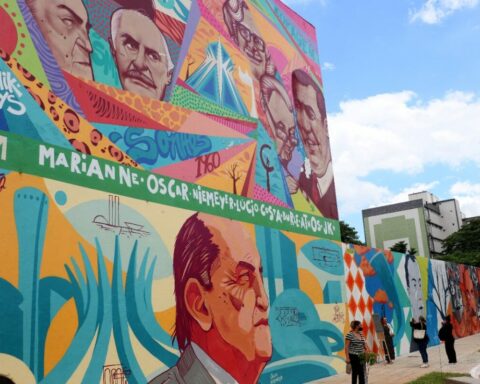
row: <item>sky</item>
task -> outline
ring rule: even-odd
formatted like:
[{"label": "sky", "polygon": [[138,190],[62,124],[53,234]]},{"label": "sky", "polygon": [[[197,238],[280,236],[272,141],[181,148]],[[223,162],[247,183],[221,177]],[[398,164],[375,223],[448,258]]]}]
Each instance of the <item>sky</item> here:
[{"label": "sky", "polygon": [[408,193],[428,190],[441,199],[457,198],[466,217],[480,215],[480,0],[285,0],[284,2],[316,27],[319,53],[324,86],[340,219],[355,227],[363,241],[362,209],[409,200]]}]

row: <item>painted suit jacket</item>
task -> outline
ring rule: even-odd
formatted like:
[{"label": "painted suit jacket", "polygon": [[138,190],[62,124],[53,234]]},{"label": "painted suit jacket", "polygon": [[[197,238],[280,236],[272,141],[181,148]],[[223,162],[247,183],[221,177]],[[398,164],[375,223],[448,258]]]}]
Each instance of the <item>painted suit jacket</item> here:
[{"label": "painted suit jacket", "polygon": [[333,179],[325,194],[321,197],[318,190],[317,177],[313,172],[308,179],[303,171],[299,178],[299,186],[308,196],[317,208],[319,209],[323,216],[339,220],[338,219],[338,212],[336,200],[335,184]]},{"label": "painted suit jacket", "polygon": [[181,355],[176,365],[149,381],[149,384],[216,384],[215,382],[196,356],[190,344]]}]

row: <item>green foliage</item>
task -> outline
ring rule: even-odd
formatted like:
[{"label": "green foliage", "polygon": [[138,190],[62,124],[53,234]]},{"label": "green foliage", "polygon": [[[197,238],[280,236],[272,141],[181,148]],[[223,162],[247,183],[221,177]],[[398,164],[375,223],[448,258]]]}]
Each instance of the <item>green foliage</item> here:
[{"label": "green foliage", "polygon": [[450,373],[436,372],[432,372],[420,377],[413,381],[409,382],[409,384],[443,384],[445,379],[449,377],[459,377],[468,376],[467,374],[463,373]]},{"label": "green foliage", "polygon": [[438,259],[452,262],[462,264],[471,265],[476,267],[480,267],[480,251],[472,251],[470,252],[456,252],[444,255],[438,257]]},{"label": "green foliage", "polygon": [[[392,251],[405,254],[407,253],[407,243],[404,241],[400,241],[396,243],[389,249]],[[415,250],[415,251],[417,250],[413,249],[411,250]]]},{"label": "green foliage", "polygon": [[448,237],[443,241],[444,255],[439,258],[442,260],[471,265],[480,267],[480,219],[473,219],[459,230]]},{"label": "green foliage", "polygon": [[368,365],[374,365],[377,361],[377,354],[373,352],[365,352],[359,355],[360,360],[362,363],[366,363]]},{"label": "green foliage", "polygon": [[360,245],[365,245],[364,243],[360,241],[357,230],[342,220],[340,220],[339,225],[340,223],[341,241],[344,243]]},{"label": "green foliage", "polygon": [[417,250],[417,249],[412,247],[412,249],[411,247],[408,251],[408,253],[414,256],[416,255],[418,251]]}]

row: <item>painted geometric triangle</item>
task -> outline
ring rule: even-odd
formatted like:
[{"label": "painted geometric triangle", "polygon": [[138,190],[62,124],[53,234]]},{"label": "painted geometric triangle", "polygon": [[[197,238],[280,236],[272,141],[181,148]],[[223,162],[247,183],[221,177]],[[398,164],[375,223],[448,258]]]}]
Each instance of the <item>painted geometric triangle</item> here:
[{"label": "painted geometric triangle", "polygon": [[116,145],[146,169],[155,169],[179,163],[215,152],[234,147],[253,140],[249,138],[239,138],[219,137],[195,134],[189,134],[178,132],[171,132],[133,127],[125,127],[107,124],[95,124],[96,128]]},{"label": "painted geometric triangle", "polygon": [[[252,198],[254,194],[255,184],[256,159],[256,158],[257,157],[253,156],[247,173],[245,177],[245,181],[241,195],[244,196]],[[255,153],[256,151],[256,146],[255,148]]]},{"label": "painted geometric triangle", "polygon": [[244,138],[245,135],[210,118],[197,112],[173,105],[169,103],[145,97],[112,87],[90,81],[83,81],[70,75],[69,81],[76,89],[78,99],[88,118],[92,121],[100,123],[106,123],[131,126],[169,131],[217,136]]},{"label": "painted geometric triangle", "polygon": [[291,208],[284,202],[277,197],[272,194],[267,190],[256,184],[254,188],[254,192],[253,197],[256,200],[267,202],[267,203],[287,208]]},{"label": "painted geometric triangle", "polygon": [[[167,176],[178,178],[185,181],[194,182],[204,177],[210,173],[215,172],[225,163],[229,162],[233,158],[239,155],[248,148],[252,146],[252,142],[248,142],[237,146],[216,152],[212,152],[201,156],[178,163],[154,169],[153,172]],[[212,184],[208,186],[215,188]]]},{"label": "painted geometric triangle", "polygon": [[206,56],[203,62],[186,81],[188,85],[201,95],[217,104],[243,115],[248,116],[248,111],[237,89],[233,76],[233,72],[234,66],[230,56],[220,41],[209,44],[206,50]]},{"label": "painted geometric triangle", "polygon": [[112,87],[104,86],[102,90],[93,86],[93,83],[89,83],[81,79],[75,77],[65,72],[65,75],[83,110],[88,120],[94,122],[109,124],[115,124],[127,126],[131,125],[139,127],[162,129],[166,130],[168,129],[153,119],[131,107],[128,103],[137,102],[138,95],[132,94],[125,96],[124,100],[119,100],[119,98],[114,96],[119,92],[125,92]]},{"label": "painted geometric triangle", "polygon": [[227,161],[221,163],[219,167],[212,172],[201,178],[197,179],[197,183],[200,185],[209,187],[221,190],[235,194],[241,194],[243,190],[251,163],[255,155],[256,143],[251,143],[244,150]]}]

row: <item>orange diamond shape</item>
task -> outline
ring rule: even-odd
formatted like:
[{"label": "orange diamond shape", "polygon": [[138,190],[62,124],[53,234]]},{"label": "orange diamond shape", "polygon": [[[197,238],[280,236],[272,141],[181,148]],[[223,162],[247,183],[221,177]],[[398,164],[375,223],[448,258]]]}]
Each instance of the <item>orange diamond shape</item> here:
[{"label": "orange diamond shape", "polygon": [[349,301],[348,305],[351,312],[355,315],[355,313],[357,309],[357,305],[354,298],[352,297],[354,296],[352,296]]},{"label": "orange diamond shape", "polygon": [[345,252],[344,256],[344,260],[348,267],[350,268],[353,259],[351,254],[349,252]]},{"label": "orange diamond shape", "polygon": [[353,290],[355,282],[351,273],[349,271],[346,281],[347,286],[351,292]]},{"label": "orange diamond shape", "polygon": [[360,290],[361,291],[362,291],[364,286],[364,282],[362,277],[359,272],[355,278],[355,282],[357,286]]},{"label": "orange diamond shape", "polygon": [[360,299],[358,303],[359,310],[361,311],[362,315],[365,313],[366,305],[363,297],[360,297]]}]

